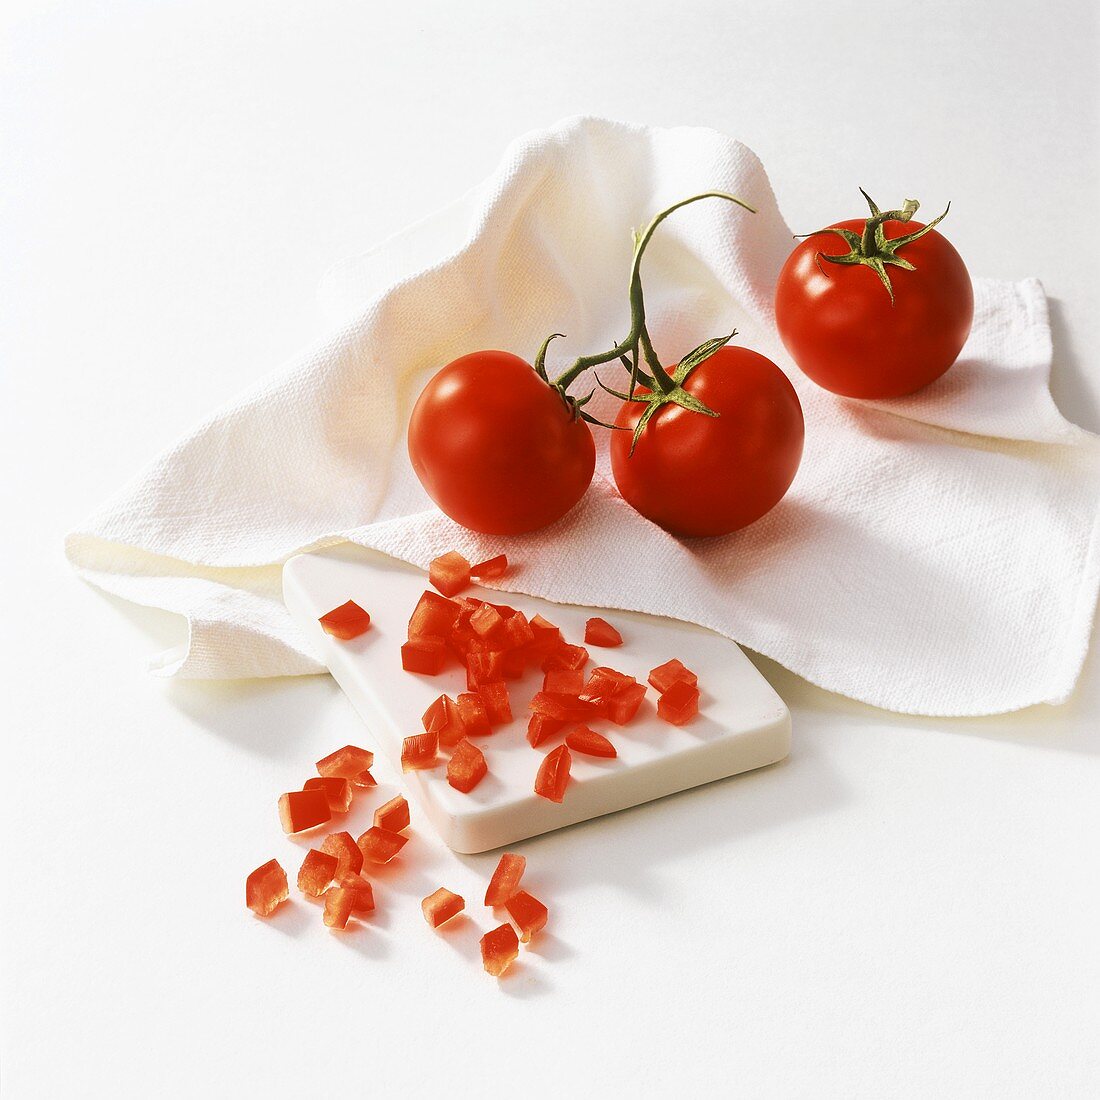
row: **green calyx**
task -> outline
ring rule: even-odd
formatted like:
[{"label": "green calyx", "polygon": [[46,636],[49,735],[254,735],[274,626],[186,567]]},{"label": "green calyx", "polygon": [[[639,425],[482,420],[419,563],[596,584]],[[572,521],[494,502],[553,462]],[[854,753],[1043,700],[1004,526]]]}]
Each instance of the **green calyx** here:
[{"label": "green calyx", "polygon": [[[719,415],[683,389],[682,384],[694,370],[735,335],[706,341],[682,359],[671,375],[660,364],[647,328],[644,298],[640,273],[641,259],[658,226],[671,214],[683,207],[707,198],[719,198],[734,203],[754,214],[754,208],[735,196],[724,192],[710,191],[681,200],[657,214],[642,233],[633,233],[634,246],[628,293],[631,312],[631,328],[625,339],[606,351],[579,357],[552,382],[547,375],[545,364],[546,353],[551,341],[563,334],[553,334],[544,341],[536,357],[534,367],[539,376],[556,390],[572,413],[591,423],[611,428],[583,410],[596,391],[579,398],[568,394],[569,386],[589,369],[618,360],[631,373],[628,393],[623,394],[608,388],[597,378],[599,386],[623,400],[644,402],[648,405],[635,431],[631,451],[646,424],[660,406],[672,403],[712,417]],[[639,395],[635,392],[639,382],[649,390],[647,394]]]},{"label": "green calyx", "polygon": [[883,227],[886,221],[909,222],[920,207],[919,201],[906,199],[901,209],[882,212],[864,189],[859,188],[871,211],[860,234],[841,228],[826,228],[804,236],[811,237],[823,233],[832,233],[844,239],[851,248],[845,255],[829,255],[818,252],[818,260],[845,266],[860,265],[868,267],[876,273],[889,295],[892,304],[895,298],[891,279],[887,268],[891,266],[910,271],[915,270],[914,265],[898,254],[899,250],[933,230],[947,215],[950,209],[950,202],[943,213],[915,232],[888,240]]}]

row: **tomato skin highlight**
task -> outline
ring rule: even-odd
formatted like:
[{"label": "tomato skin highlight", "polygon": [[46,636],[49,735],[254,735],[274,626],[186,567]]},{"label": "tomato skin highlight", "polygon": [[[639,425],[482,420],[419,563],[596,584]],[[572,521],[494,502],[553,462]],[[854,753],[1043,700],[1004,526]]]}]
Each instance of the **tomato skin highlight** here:
[{"label": "tomato skin highlight", "polygon": [[[894,302],[874,271],[861,265],[843,266],[819,259],[819,255],[843,255],[849,250],[842,239],[831,233],[816,234],[798,244],[786,261],[778,279],[775,304],[777,325],[784,345],[801,370],[818,385],[841,396],[870,399],[897,397],[915,392],[944,374],[955,362],[969,334],[973,317],[973,289],[964,261],[947,239],[934,230],[899,249],[897,255],[913,264],[915,271],[887,266],[894,293]],[[882,226],[888,240],[923,229],[922,222],[888,220]],[[833,225],[860,234],[866,219],[852,219]]]},{"label": "tomato skin highlight", "polygon": [[763,516],[783,497],[797,473],[804,443],[804,420],[797,394],[784,373],[771,360],[746,348],[728,345],[703,362],[684,382],[684,389],[720,415],[716,419],[669,403],[658,410],[645,427],[631,456],[632,432],[646,406],[635,401],[621,405],[615,424],[631,430],[611,433],[610,448],[613,475],[622,497],[644,516],[676,536],[719,536],[744,527]]},{"label": "tomato skin highlight", "polygon": [[589,425],[573,414],[560,397],[522,358],[503,351],[480,351],[461,357],[440,370],[426,385],[413,409],[408,432],[408,446],[413,468],[429,496],[452,519],[471,530],[488,534],[513,535],[538,529],[556,521],[580,500],[592,479],[595,463],[595,445]]}]

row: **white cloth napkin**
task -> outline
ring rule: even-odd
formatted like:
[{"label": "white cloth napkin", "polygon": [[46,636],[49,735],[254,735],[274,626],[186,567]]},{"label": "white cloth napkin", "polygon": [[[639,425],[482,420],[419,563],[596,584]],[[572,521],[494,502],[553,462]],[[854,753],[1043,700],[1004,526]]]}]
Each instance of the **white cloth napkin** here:
[{"label": "white cloth napkin", "polygon": [[[699,622],[761,652],[822,687],[898,712],[968,716],[1061,701],[1071,692],[1086,650],[1098,592],[1098,440],[1063,419],[1049,395],[1050,329],[1040,283],[976,280],[976,324],[959,362],[942,380],[912,398],[875,403],[839,399],[806,381],[777,343],[772,312],[772,287],[793,242],[759,160],[745,145],[703,128],[654,129],[575,118],[515,141],[494,174],[457,203],[328,274],[321,295],[338,328],[328,337],[176,443],[67,539],[67,554],[80,575],[111,593],[187,616],[190,641],[157,661],[160,673],[196,677],[249,677],[318,672],[323,667],[280,603],[280,563],[297,551],[347,538],[422,566],[450,547],[478,559],[505,551],[516,565],[501,587],[559,601],[640,610]],[[630,230],[673,201],[708,188],[733,192],[759,208],[754,216],[715,199],[681,210],[662,226],[642,266],[657,351],[673,360],[704,338],[737,328],[739,341],[776,359],[796,385],[806,413],[806,453],[793,487],[778,507],[748,530],[713,540],[680,542],[648,523],[621,500],[611,479],[603,430],[596,478],[581,505],[550,529],[510,540],[470,534],[435,511],[410,471],[404,430],[413,400],[431,373],[459,354],[481,348],[504,348],[530,358],[547,332],[566,332],[550,349],[553,368],[626,332]]]}]

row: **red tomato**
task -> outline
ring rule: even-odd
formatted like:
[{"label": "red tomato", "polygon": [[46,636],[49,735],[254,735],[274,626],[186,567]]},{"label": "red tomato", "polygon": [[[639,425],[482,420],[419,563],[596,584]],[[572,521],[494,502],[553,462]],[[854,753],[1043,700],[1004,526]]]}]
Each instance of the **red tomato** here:
[{"label": "red tomato", "polygon": [[[785,346],[803,372],[822,387],[846,397],[885,398],[910,394],[944,374],[956,359],[970,331],[973,313],[973,292],[967,269],[951,243],[934,229],[899,248],[896,255],[914,266],[912,271],[890,263],[884,267],[893,289],[893,298],[875,270],[863,264],[839,265],[821,257],[846,255],[850,248],[840,236],[823,231],[798,244],[779,275],[775,302],[777,325]],[[887,241],[924,229],[921,222],[888,220],[882,224]],[[857,219],[830,226],[861,235],[866,221]]]},{"label": "red tomato", "polygon": [[480,351],[461,357],[439,371],[424,388],[412,412],[408,435],[409,454],[415,471],[428,494],[447,515],[469,529],[490,534],[513,535],[541,528],[560,518],[580,500],[594,475],[595,446],[589,425],[571,411],[559,395],[526,361],[503,351]]},{"label": "red tomato", "polygon": [[647,406],[636,401],[622,404],[616,426],[632,430],[612,432],[610,447],[613,473],[620,493],[636,510],[671,533],[686,536],[709,536],[730,533],[759,519],[782,498],[795,476],[803,450],[804,424],[801,407],[794,388],[778,366],[765,357],[746,348],[724,346],[687,376],[682,388],[720,415],[713,417],[672,404],[662,405],[644,428],[631,455],[632,432]]}]

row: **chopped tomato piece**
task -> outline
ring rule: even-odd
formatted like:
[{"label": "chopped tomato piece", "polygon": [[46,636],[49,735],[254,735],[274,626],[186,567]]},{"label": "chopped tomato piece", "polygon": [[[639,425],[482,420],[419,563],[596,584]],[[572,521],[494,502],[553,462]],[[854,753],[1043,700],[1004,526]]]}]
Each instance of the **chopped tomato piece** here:
[{"label": "chopped tomato piece", "polygon": [[698,688],[685,681],[676,681],[659,698],[657,708],[659,716],[673,725],[683,725],[697,715],[700,694]]},{"label": "chopped tomato piece", "polygon": [[471,566],[471,574],[480,580],[492,579],[502,576],[506,571],[508,564],[507,556],[502,554]]},{"label": "chopped tomato piece", "polygon": [[623,642],[621,633],[613,626],[601,617],[594,617],[587,620],[584,639],[586,645],[593,645],[601,647],[614,647],[621,646]]},{"label": "chopped tomato piece", "polygon": [[503,924],[487,933],[481,938],[480,943],[484,969],[492,976],[499,977],[503,975],[519,955],[519,942],[515,931],[510,924]]},{"label": "chopped tomato piece", "polygon": [[401,647],[402,666],[405,671],[427,675],[438,675],[443,669],[446,663],[447,651],[446,643],[441,639],[432,637],[424,637],[419,639],[407,641]]},{"label": "chopped tomato piece", "polygon": [[529,704],[529,710],[565,722],[574,721],[586,721],[599,715],[598,709],[593,703],[579,699],[575,696],[541,691],[535,694]]},{"label": "chopped tomato piece", "polygon": [[604,758],[614,758],[618,755],[615,747],[605,736],[583,725],[579,725],[566,734],[565,743],[571,750],[587,755]]},{"label": "chopped tomato piece", "polygon": [[646,694],[645,684],[633,683],[606,701],[605,714],[610,720],[619,725],[625,725],[634,718]]},{"label": "chopped tomato piece", "polygon": [[536,713],[529,717],[527,738],[532,747],[535,747],[562,730],[566,724],[564,720],[550,717],[545,714]]},{"label": "chopped tomato piece", "polygon": [[576,669],[552,668],[544,674],[543,685],[543,690],[550,693],[557,693],[574,696],[579,696],[585,686],[584,670]]},{"label": "chopped tomato piece", "polygon": [[542,762],[538,770],[534,787],[535,793],[556,803],[562,803],[570,776],[571,756],[567,745],[561,745],[549,752]]},{"label": "chopped tomato piece", "polygon": [[298,889],[309,896],[318,897],[324,893],[337,874],[339,863],[337,857],[315,849],[309,849],[298,873],[297,880]]},{"label": "chopped tomato piece", "polygon": [[324,615],[318,620],[325,632],[340,640],[351,640],[366,632],[371,622],[369,613],[353,601],[349,601]]},{"label": "chopped tomato piece", "polygon": [[403,771],[434,768],[437,763],[438,739],[434,733],[426,733],[405,738],[402,745],[401,762]]},{"label": "chopped tomato piece", "polygon": [[351,912],[356,913],[365,913],[373,911],[375,907],[372,885],[359,874],[352,874],[338,878],[337,889],[349,893],[351,902]]},{"label": "chopped tomato piece", "polygon": [[553,669],[583,669],[589,658],[587,650],[583,647],[562,642],[548,653],[542,664],[543,672]]},{"label": "chopped tomato piece", "polygon": [[546,906],[525,891],[517,891],[505,904],[510,917],[519,930],[521,942],[529,942],[534,934],[541,930],[547,923],[548,911]]},{"label": "chopped tomato piece", "polygon": [[695,673],[685,667],[679,660],[674,658],[650,671],[648,681],[658,692],[663,694],[674,684],[682,681],[691,686],[697,686],[697,677]]},{"label": "chopped tomato piece", "polygon": [[453,746],[466,734],[458,708],[452,699],[444,694],[434,701],[422,717],[425,731],[436,735],[441,745]]},{"label": "chopped tomato piece", "polygon": [[335,877],[342,877],[360,872],[363,865],[363,854],[351,834],[345,831],[331,834],[325,838],[321,848],[322,852],[336,858],[338,864]]},{"label": "chopped tomato piece", "polygon": [[353,795],[350,781],[346,778],[321,776],[309,779],[303,784],[306,790],[316,788],[320,789],[325,793],[330,809],[334,813],[346,813],[350,807]]},{"label": "chopped tomato piece", "polygon": [[461,608],[459,604],[427,589],[420,598],[409,621],[408,630],[408,639],[415,640],[431,637],[439,639],[447,638],[460,616]]},{"label": "chopped tomato piece", "polygon": [[499,652],[484,651],[468,653],[467,662],[467,685],[470,690],[474,690],[482,684],[500,681],[503,677],[503,658]]},{"label": "chopped tomato piece", "polygon": [[458,915],[464,908],[464,898],[442,887],[422,900],[422,910],[426,920],[432,928],[436,928]]},{"label": "chopped tomato piece", "polygon": [[493,907],[505,904],[516,892],[526,866],[525,856],[506,852],[501,856],[497,866],[492,875],[485,896],[485,905]]},{"label": "chopped tomato piece", "polygon": [[408,840],[408,836],[377,826],[373,826],[361,835],[356,842],[365,860],[375,863],[384,864],[392,860]]},{"label": "chopped tomato piece", "polygon": [[560,629],[540,614],[536,614],[529,622],[533,635],[531,649],[546,652],[558,645],[562,640]]},{"label": "chopped tomato piece", "polygon": [[484,700],[477,692],[460,693],[457,700],[457,706],[460,722],[467,736],[482,736],[491,734],[492,730]]},{"label": "chopped tomato piece", "polygon": [[487,765],[483,752],[465,737],[456,746],[447,766],[447,781],[453,788],[463,793],[468,793],[478,785],[487,773]]},{"label": "chopped tomato piece", "polygon": [[356,746],[348,745],[339,749],[317,762],[316,767],[320,776],[353,779],[360,773],[373,765],[374,753]]},{"label": "chopped tomato piece", "polygon": [[494,726],[507,723],[512,720],[512,714],[507,686],[503,681],[479,684],[478,691],[484,703],[490,724]]},{"label": "chopped tomato piece", "polygon": [[581,693],[582,697],[595,696],[610,698],[629,687],[637,683],[634,677],[606,666],[598,666],[592,670],[584,689]]},{"label": "chopped tomato piece", "polygon": [[272,914],[279,905],[289,897],[288,883],[285,872],[277,860],[272,859],[249,874],[246,880],[246,904],[257,916],[266,918]]},{"label": "chopped tomato piece", "polygon": [[524,647],[505,650],[501,655],[502,659],[502,669],[505,679],[519,679],[524,675],[526,668],[527,655]]},{"label": "chopped tomato piece", "polygon": [[497,635],[503,625],[504,620],[499,609],[491,604],[483,603],[474,611],[469,620],[469,624],[476,634],[488,643],[494,642]]},{"label": "chopped tomato piece", "polygon": [[373,820],[374,825],[392,832],[399,832],[406,828],[410,825],[410,810],[406,799],[402,796],[398,795],[376,809]]},{"label": "chopped tomato piece", "polygon": [[447,597],[452,597],[469,587],[471,578],[471,567],[469,561],[456,551],[451,551],[432,560],[429,567],[429,579],[431,584]]},{"label": "chopped tomato piece", "polygon": [[535,635],[525,615],[517,611],[510,617],[504,620],[499,632],[499,642],[502,648],[508,650],[516,649],[526,646],[535,640]]},{"label": "chopped tomato piece", "polygon": [[314,789],[283,793],[278,800],[279,814],[284,833],[293,834],[311,829],[323,824],[331,819],[331,812],[325,791]]},{"label": "chopped tomato piece", "polygon": [[371,787],[376,785],[376,781],[369,769],[365,769],[353,777],[352,776],[351,782],[353,786],[362,788]]}]

